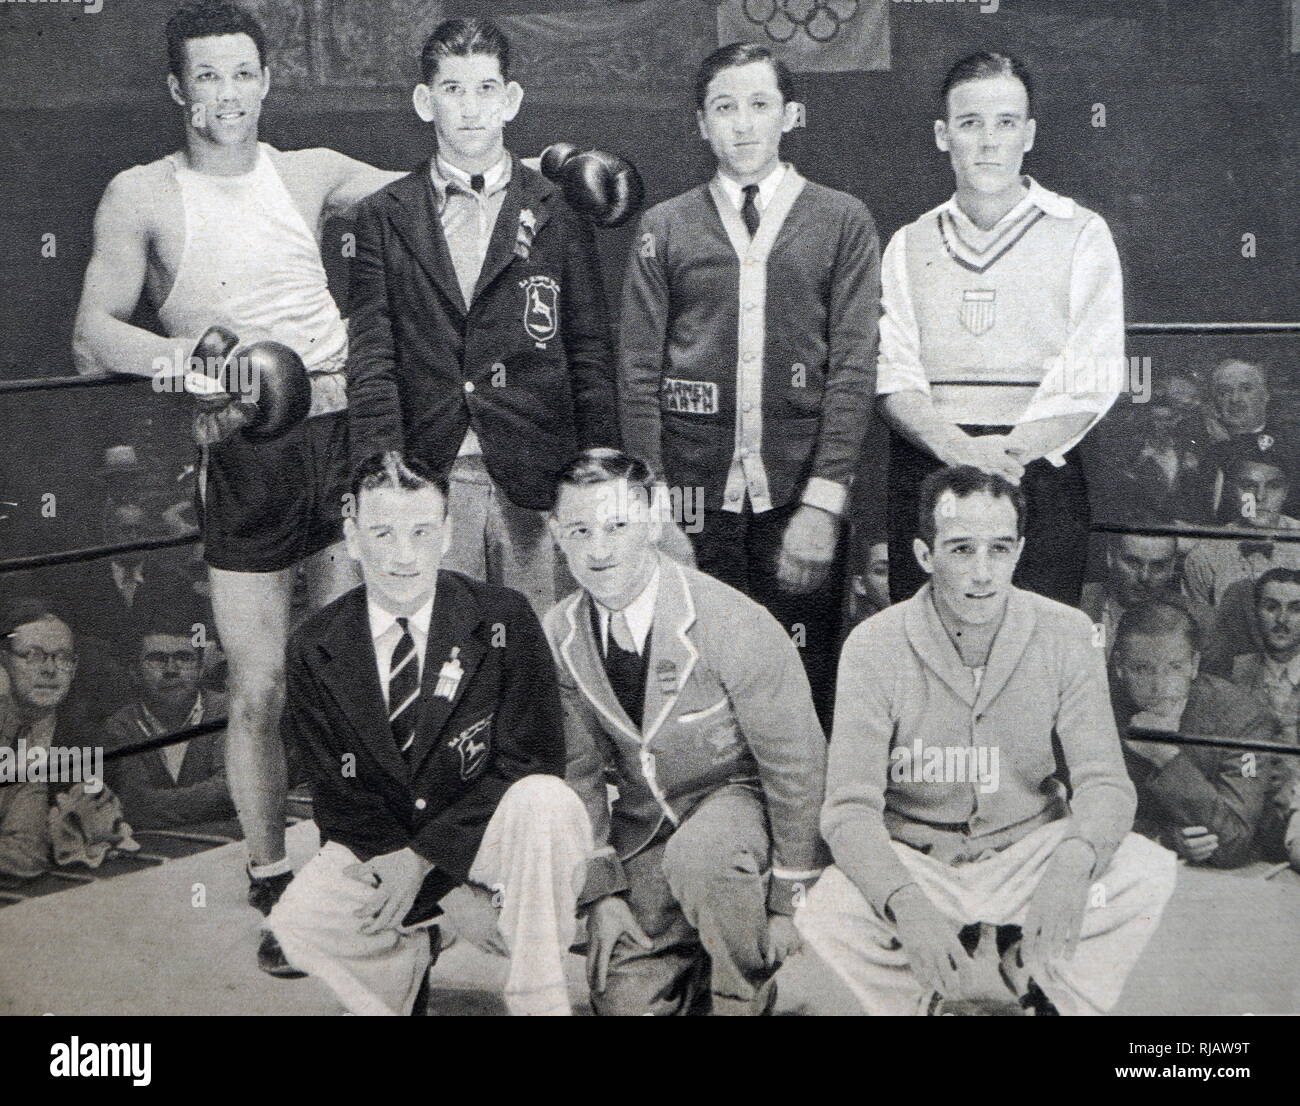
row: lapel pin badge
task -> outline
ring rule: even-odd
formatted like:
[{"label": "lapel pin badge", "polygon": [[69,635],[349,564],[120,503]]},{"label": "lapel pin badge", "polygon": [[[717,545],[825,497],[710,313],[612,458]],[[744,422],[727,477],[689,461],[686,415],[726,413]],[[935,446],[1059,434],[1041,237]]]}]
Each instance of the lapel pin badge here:
[{"label": "lapel pin badge", "polygon": [[674,661],[668,660],[660,660],[656,666],[656,673],[660,688],[663,694],[668,695],[674,693],[677,688],[677,667]]},{"label": "lapel pin badge", "polygon": [[464,672],[463,668],[458,659],[460,648],[456,646],[451,649],[450,657],[441,665],[434,693],[435,697],[452,700],[455,695]]}]

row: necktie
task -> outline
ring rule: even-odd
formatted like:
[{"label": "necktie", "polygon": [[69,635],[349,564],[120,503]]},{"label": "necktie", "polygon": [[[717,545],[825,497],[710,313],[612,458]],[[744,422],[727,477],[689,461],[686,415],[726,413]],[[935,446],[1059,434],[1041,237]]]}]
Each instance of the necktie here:
[{"label": "necktie", "polygon": [[742,217],[751,238],[755,235],[759,225],[760,217],[756,204],[756,200],[759,189],[757,184],[751,184],[743,187],[744,201],[741,211]]},{"label": "necktie", "polygon": [[397,618],[397,623],[402,632],[391,658],[388,684],[389,722],[394,739],[403,755],[408,755],[414,739],[418,709],[419,687],[418,662],[413,638],[406,618]]},{"label": "necktie", "polygon": [[612,614],[610,621],[610,635],[616,645],[626,653],[639,655],[624,611],[617,611]]},{"label": "necktie", "polygon": [[485,185],[484,174],[472,174],[470,181],[471,189],[476,193],[482,193]]}]

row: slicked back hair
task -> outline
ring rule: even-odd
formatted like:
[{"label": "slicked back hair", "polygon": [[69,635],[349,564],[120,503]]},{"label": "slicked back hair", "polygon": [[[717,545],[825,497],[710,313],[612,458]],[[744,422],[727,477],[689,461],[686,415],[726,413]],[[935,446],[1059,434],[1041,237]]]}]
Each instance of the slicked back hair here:
[{"label": "slicked back hair", "polygon": [[639,458],[616,449],[604,447],[596,447],[584,450],[573,458],[556,477],[556,503],[564,486],[581,487],[625,479],[630,487],[644,490],[648,503],[653,492],[654,478],[647,464]]},{"label": "slicked back hair", "polygon": [[359,507],[361,492],[383,488],[407,491],[416,491],[432,487],[439,492],[443,502],[444,515],[447,510],[449,499],[449,482],[445,475],[435,471],[417,459],[404,457],[396,451],[388,451],[372,455],[358,466],[353,474],[351,485],[352,502]]},{"label": "slicked back hair", "polygon": [[421,77],[426,86],[432,84],[442,59],[449,57],[467,57],[477,55],[495,57],[498,61],[503,81],[509,81],[511,50],[509,39],[497,24],[488,19],[473,17],[448,19],[438,24],[425,41],[421,54]]},{"label": "slicked back hair", "polygon": [[986,473],[973,466],[950,466],[937,470],[926,477],[920,486],[918,512],[918,533],[927,546],[933,551],[937,533],[937,512],[940,500],[945,492],[951,492],[958,500],[983,492],[995,498],[1007,498],[1012,504],[1016,513],[1017,538],[1024,536],[1027,506],[1023,491],[1000,475]]},{"label": "slicked back hair", "polygon": [[787,65],[763,44],[738,42],[723,46],[709,54],[701,64],[695,79],[694,94],[696,109],[703,111],[708,88],[714,77],[723,70],[759,61],[767,62],[774,70],[778,89],[786,103],[796,100],[793,77]]},{"label": "slicked back hair", "polygon": [[1035,96],[1033,82],[1027,67],[1019,58],[1006,53],[990,51],[980,51],[961,58],[950,67],[946,74],[940,90],[939,103],[942,118],[946,120],[949,114],[949,93],[959,85],[981,79],[1004,76],[1012,77],[1020,82],[1026,90],[1028,118],[1033,118]]},{"label": "slicked back hair", "polygon": [[166,37],[169,72],[179,80],[183,77],[186,61],[186,43],[190,40],[225,35],[247,34],[253,41],[258,51],[259,65],[267,66],[267,48],[265,31],[257,18],[244,8],[227,0],[190,0],[175,11],[166,24]]},{"label": "slicked back hair", "polygon": [[1178,633],[1183,635],[1195,653],[1199,653],[1201,648],[1201,635],[1199,626],[1186,604],[1177,596],[1148,599],[1132,605],[1122,615],[1116,630],[1115,649],[1119,649],[1126,638],[1135,635],[1157,636]]}]

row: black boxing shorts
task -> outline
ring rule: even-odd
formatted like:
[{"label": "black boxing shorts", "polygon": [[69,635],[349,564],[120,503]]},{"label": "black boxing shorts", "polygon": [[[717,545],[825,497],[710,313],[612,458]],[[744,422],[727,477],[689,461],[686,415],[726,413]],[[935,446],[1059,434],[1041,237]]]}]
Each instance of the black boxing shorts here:
[{"label": "black boxing shorts", "polygon": [[239,433],[207,451],[196,496],[196,507],[201,523],[205,560],[210,567],[228,571],[264,573],[286,569],[342,539],[343,500],[349,488],[347,410],[307,418],[278,440],[262,443],[250,441]]}]

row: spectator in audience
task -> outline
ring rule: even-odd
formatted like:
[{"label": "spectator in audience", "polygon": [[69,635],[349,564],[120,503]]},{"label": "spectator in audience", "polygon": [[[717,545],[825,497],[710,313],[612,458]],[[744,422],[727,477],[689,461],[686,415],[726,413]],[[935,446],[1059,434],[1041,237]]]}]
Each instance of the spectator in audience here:
[{"label": "spectator in audience", "polygon": [[1267,771],[1261,770],[1256,756],[1245,757],[1240,750],[1128,739],[1129,730],[1136,727],[1182,734],[1255,741],[1272,739],[1269,710],[1262,700],[1220,678],[1199,673],[1200,636],[1195,618],[1177,597],[1143,600],[1125,612],[1118,627],[1112,700],[1118,726],[1125,739],[1128,767],[1139,793],[1135,828],[1174,849],[1189,862],[1224,868],[1235,867],[1260,858],[1261,842],[1269,826],[1271,782]]},{"label": "spectator in audience", "polygon": [[[1270,531],[1300,530],[1300,521],[1281,512],[1289,495],[1293,466],[1290,451],[1270,435],[1261,435],[1258,441],[1238,443],[1224,465],[1223,503],[1233,505],[1230,525],[1233,530],[1248,528]],[[1300,541],[1284,542],[1270,540],[1262,533],[1261,540],[1209,539],[1199,542],[1187,556],[1184,567],[1184,585],[1188,595],[1202,602],[1218,605],[1230,585],[1240,580],[1254,580],[1271,567],[1300,568]]]},{"label": "spectator in audience", "polygon": [[[47,785],[44,781],[0,782],[0,877],[31,878],[44,873],[50,867],[50,850],[47,825]],[[18,738],[24,729],[24,723],[14,700],[7,695],[0,698],[0,745],[16,750]]]},{"label": "spectator in audience", "polygon": [[1272,567],[1253,583],[1253,610],[1261,648],[1233,657],[1231,675],[1233,684],[1262,693],[1271,708],[1276,734],[1281,739],[1295,744],[1297,737],[1297,721],[1300,716],[1300,570]]},{"label": "spectator in audience", "polygon": [[[184,596],[190,589],[186,581],[166,566],[164,557],[140,552],[128,552],[81,565],[55,569],[49,575],[46,588],[81,639],[93,638],[119,655],[131,655],[139,636],[133,613],[138,605],[142,610],[154,595]],[[109,545],[125,544],[161,536],[145,508],[138,503],[120,503],[108,509],[102,539]]]},{"label": "spectator in audience", "polygon": [[1242,445],[1254,442],[1262,448],[1264,440],[1274,434],[1274,428],[1267,423],[1270,394],[1266,371],[1263,366],[1236,359],[1225,359],[1214,368],[1209,377],[1206,402],[1202,410],[1191,413],[1179,426],[1178,435],[1184,466],[1182,517],[1193,522],[1212,522],[1220,512],[1224,464],[1231,454]]},{"label": "spectator in audience", "polygon": [[[26,596],[12,598],[0,605],[0,664],[8,679],[8,694],[0,699],[0,743],[14,749],[53,748],[60,746],[82,746],[75,711],[69,703],[69,694],[78,665],[72,629],[41,600]],[[30,781],[0,785],[0,874],[27,878],[49,869],[52,860],[47,811],[54,785]]]},{"label": "spectator in audience", "polygon": [[101,465],[94,474],[102,486],[105,505],[109,509],[118,504],[139,503],[143,490],[145,467],[140,463],[135,446],[130,444],[113,444],[104,449]]},{"label": "spectator in audience", "polygon": [[[1173,536],[1113,535],[1108,536],[1105,561],[1106,575],[1105,580],[1084,585],[1080,606],[1096,625],[1103,627],[1103,638],[1107,659],[1111,657],[1120,618],[1134,604],[1173,593],[1177,589],[1178,565],[1177,541]],[[1214,624],[1214,612],[1207,604],[1195,603],[1191,610],[1202,632],[1209,632]]]},{"label": "spectator in audience", "polygon": [[[135,657],[138,696],[107,720],[105,745],[113,749],[203,723],[225,715],[225,696],[201,688],[204,646],[194,644],[210,637],[200,608],[157,603],[140,616],[140,636]],[[136,829],[163,829],[234,820],[237,815],[226,783],[222,731],[197,736],[189,741],[120,758],[109,765],[108,781],[123,801],[127,821]]]},{"label": "spectator in audience", "polygon": [[877,613],[890,605],[888,543],[884,534],[874,534],[863,543],[866,556],[858,558],[857,567],[864,569],[853,573],[850,579],[850,602],[848,614],[849,628]]}]

